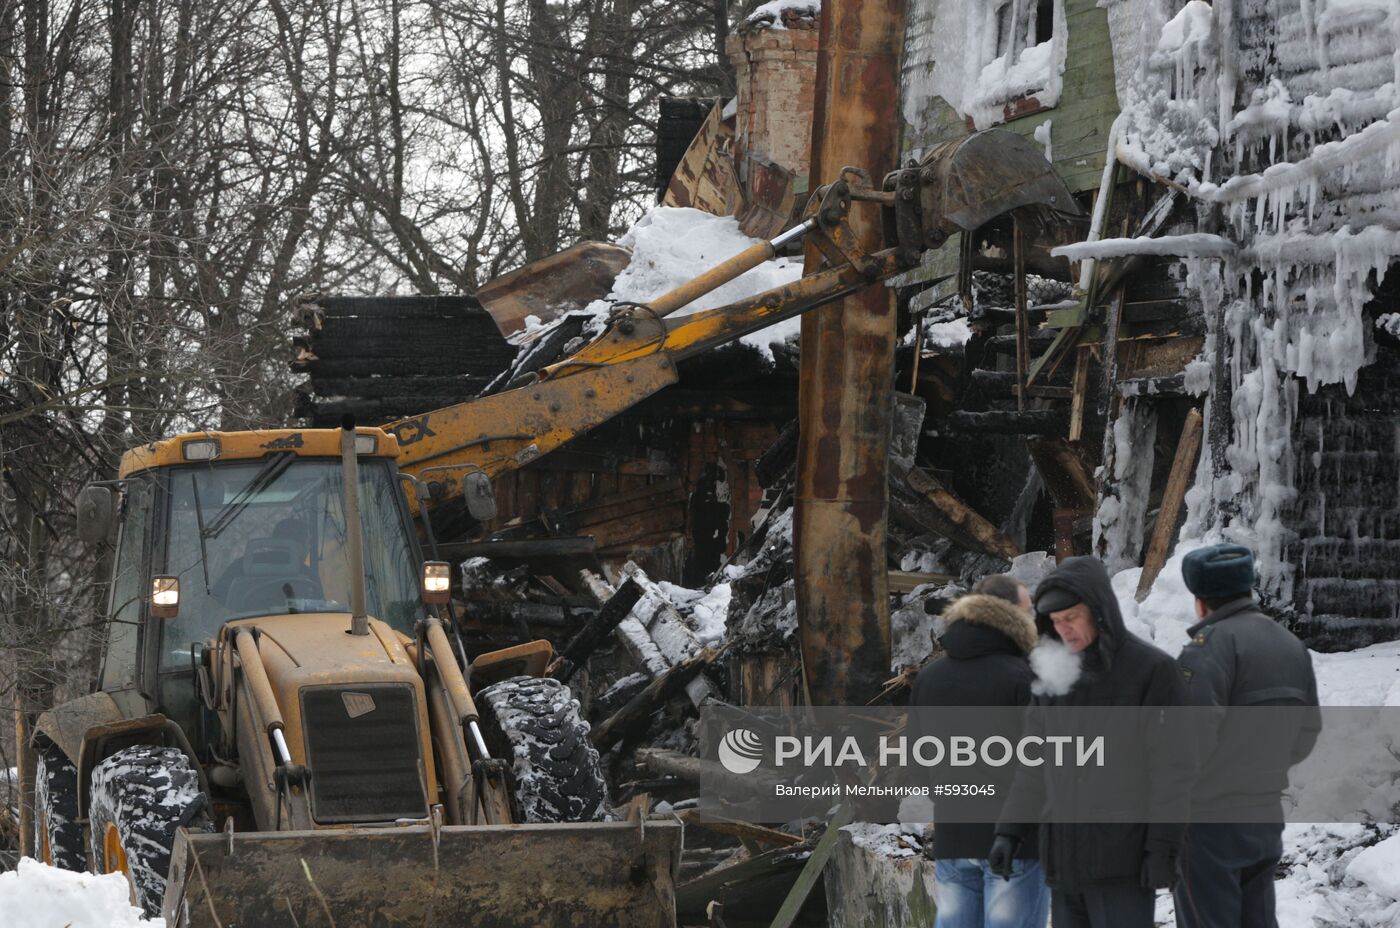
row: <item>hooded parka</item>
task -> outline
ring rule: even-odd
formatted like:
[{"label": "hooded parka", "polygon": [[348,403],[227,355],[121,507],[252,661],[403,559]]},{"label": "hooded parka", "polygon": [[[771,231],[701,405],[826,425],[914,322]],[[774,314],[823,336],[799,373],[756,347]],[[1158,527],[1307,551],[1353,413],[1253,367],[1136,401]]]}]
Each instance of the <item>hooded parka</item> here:
[{"label": "hooded parka", "polygon": [[[1179,706],[1183,700],[1181,677],[1171,656],[1127,631],[1105,567],[1094,557],[1074,557],[1065,560],[1037,586],[1037,600],[1054,588],[1068,591],[1089,607],[1097,627],[1097,639],[1081,653],[1081,674],[1068,691],[1060,695],[1034,695],[1027,717],[1028,733],[1037,725],[1037,707],[1098,707]],[[1107,823],[1051,823],[1039,828],[1040,857],[1048,883],[1063,892],[1075,893],[1101,886],[1120,884],[1138,885],[1147,851],[1175,858],[1180,848],[1184,823],[1151,824],[1129,820]],[[1032,826],[1016,818],[1018,810],[1033,815],[1061,804],[1065,807],[1113,802],[1114,782],[1095,782],[1094,771],[1072,766],[1018,767],[1011,795],[995,833],[1028,840]],[[1184,751],[1181,737],[1148,739],[1149,796],[1153,807],[1187,810],[1194,766],[1194,751]],[[1036,614],[1037,631],[1044,637],[1059,641],[1049,615]]]}]

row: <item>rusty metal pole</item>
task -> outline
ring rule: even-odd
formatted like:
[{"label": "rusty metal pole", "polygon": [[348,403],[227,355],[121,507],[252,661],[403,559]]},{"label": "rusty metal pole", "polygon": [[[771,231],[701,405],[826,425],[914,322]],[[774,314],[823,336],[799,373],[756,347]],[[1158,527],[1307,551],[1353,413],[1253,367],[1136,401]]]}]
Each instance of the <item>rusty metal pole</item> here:
[{"label": "rusty metal pole", "polygon": [[[890,641],[886,547],[888,450],[892,423],[895,311],[892,293],[880,284],[805,317],[802,323],[799,413],[800,430],[795,507],[795,582],[804,679],[809,705],[862,704],[878,693],[889,673]],[[810,171],[813,184],[833,180],[846,165],[866,168],[876,184],[897,162],[899,131],[899,68],[904,26],[904,0],[822,0]],[[859,204],[849,220],[862,246],[872,251],[880,247],[879,219],[875,209]],[[820,254],[809,244],[805,271],[810,274],[820,265]]]}]

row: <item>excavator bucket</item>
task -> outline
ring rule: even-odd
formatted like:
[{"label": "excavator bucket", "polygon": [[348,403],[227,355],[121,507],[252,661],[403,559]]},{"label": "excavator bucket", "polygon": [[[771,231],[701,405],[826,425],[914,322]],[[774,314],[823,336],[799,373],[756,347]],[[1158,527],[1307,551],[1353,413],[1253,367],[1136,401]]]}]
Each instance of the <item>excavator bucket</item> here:
[{"label": "excavator bucket", "polygon": [[1003,129],[990,129],[937,145],[924,156],[917,169],[923,217],[936,217],[944,235],[959,231],[972,232],[1000,215],[1022,208],[1050,224],[1082,216],[1083,211],[1037,144],[1022,135]]},{"label": "excavator bucket", "polygon": [[470,925],[474,928],[520,928],[609,925],[625,928],[673,928],[675,921],[674,881],[680,858],[683,826],[675,819],[642,821],[543,825],[455,826],[209,834],[177,834],[162,915],[168,928],[227,928],[249,926],[268,928],[393,928],[429,925]]},{"label": "excavator bucket", "polygon": [[569,312],[579,310],[610,292],[616,278],[629,264],[632,253],[625,247],[586,240],[554,255],[537,260],[489,281],[480,287],[475,295],[482,306],[496,323],[502,335],[508,339],[525,329],[527,317],[533,316],[545,324]]}]

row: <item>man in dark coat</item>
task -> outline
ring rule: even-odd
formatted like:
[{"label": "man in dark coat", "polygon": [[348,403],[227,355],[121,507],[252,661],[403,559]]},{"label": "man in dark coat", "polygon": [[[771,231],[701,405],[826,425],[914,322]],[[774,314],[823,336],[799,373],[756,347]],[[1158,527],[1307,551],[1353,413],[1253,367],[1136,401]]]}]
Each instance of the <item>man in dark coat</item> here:
[{"label": "man in dark coat", "polygon": [[[1065,560],[1037,586],[1035,605],[1038,632],[1079,655],[1079,676],[1070,684],[1042,686],[1034,698],[1028,724],[1039,707],[1178,706],[1182,701],[1180,675],[1171,657],[1127,631],[1103,563],[1092,557],[1072,557]],[[1152,928],[1155,892],[1174,885],[1183,824],[1051,822],[1040,826],[1040,859],[1051,889],[1054,928]],[[989,858],[992,868],[1004,868],[1029,836],[1030,827],[1016,812],[1044,815],[1047,809],[1084,807],[1112,794],[1114,784],[1094,784],[1084,781],[1085,769],[1049,766],[1019,768]],[[1184,822],[1194,760],[1181,752],[1179,740],[1147,738],[1149,780],[1145,789],[1152,809],[1179,810]]]},{"label": "man in dark coat", "polygon": [[[956,600],[942,615],[947,628],[939,640],[946,654],[922,669],[914,683],[910,705],[930,707],[968,706],[973,707],[1024,706],[1030,702],[1033,676],[1026,658],[1038,637],[1029,612],[1030,600],[1026,588],[1007,575],[993,575],[978,582],[972,593]],[[993,840],[993,823],[949,823],[935,824],[933,846],[937,884],[935,928],[1044,928],[1048,914],[1049,896],[1033,842],[1026,842],[1013,857],[1008,881],[991,873],[985,855]],[[1000,783],[997,795],[1003,794],[1009,783]]]},{"label": "man in dark coat", "polygon": [[[1288,768],[1310,754],[1320,730],[1317,687],[1309,652],[1295,636],[1260,611],[1252,595],[1256,571],[1251,550],[1236,544],[1218,544],[1191,551],[1183,560],[1183,580],[1194,596],[1198,623],[1187,630],[1191,639],[1178,657],[1189,705],[1197,706],[1295,706],[1296,710],[1278,712],[1278,719],[1261,719],[1258,713],[1223,713],[1202,719],[1198,729],[1202,769],[1192,794],[1193,824],[1187,827],[1181,861],[1181,880],[1174,891],[1178,928],[1276,928],[1274,876],[1282,851],[1281,793],[1288,784]],[[1270,729],[1266,738],[1260,734],[1261,722]]]}]

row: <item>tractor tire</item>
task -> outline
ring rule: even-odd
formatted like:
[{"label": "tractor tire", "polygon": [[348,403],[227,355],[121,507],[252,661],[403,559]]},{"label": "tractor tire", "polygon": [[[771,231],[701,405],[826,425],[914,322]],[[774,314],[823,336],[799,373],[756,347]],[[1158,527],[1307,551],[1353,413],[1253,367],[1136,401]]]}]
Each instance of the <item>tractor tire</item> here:
[{"label": "tractor tire", "polygon": [[200,789],[199,778],[189,758],[178,749],[139,744],[104,759],[92,772],[90,813],[91,857],[98,872],[125,872],[133,888],[133,901],[151,917],[160,915],[176,830],[182,826],[191,831],[212,832],[207,796]]},{"label": "tractor tire", "polygon": [[522,823],[582,822],[603,820],[609,812],[608,794],[599,754],[589,738],[590,727],[580,716],[579,704],[565,685],[552,678],[520,676],[498,682],[480,691],[475,699],[482,712],[482,732],[494,756],[511,759],[518,819]]},{"label": "tractor tire", "polygon": [[80,872],[86,869],[85,841],[82,826],[79,821],[78,778],[76,767],[58,746],[50,744],[39,749],[35,781],[34,856],[50,865],[61,869]]}]

